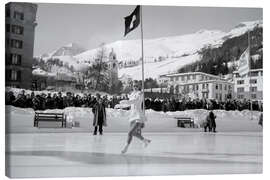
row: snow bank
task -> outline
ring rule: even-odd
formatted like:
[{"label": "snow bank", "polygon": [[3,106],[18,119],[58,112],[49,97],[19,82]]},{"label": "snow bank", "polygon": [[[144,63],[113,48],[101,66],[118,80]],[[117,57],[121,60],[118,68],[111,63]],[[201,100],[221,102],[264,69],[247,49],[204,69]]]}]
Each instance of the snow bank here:
[{"label": "snow bank", "polygon": [[[184,131],[201,131],[200,129],[180,128],[177,127],[177,120],[173,117],[180,116],[185,116],[194,118],[195,124],[199,127],[205,119],[209,111],[202,109],[198,109],[196,110],[191,110],[172,112],[159,112],[151,110],[146,110],[147,121],[145,131],[154,132],[175,132]],[[235,111],[213,110],[217,117],[216,122],[218,131],[261,131],[261,128],[258,124],[258,119],[261,112],[247,110],[243,111]],[[6,106],[6,112],[7,132],[39,132],[39,129],[33,127],[34,115],[34,110],[29,108],[28,109],[24,109],[11,106]],[[64,113],[67,117],[67,121],[70,126],[73,122],[77,122],[80,124],[77,130],[82,131],[89,131],[93,129],[92,125],[93,117],[92,108],[81,108],[69,107],[62,110],[59,109],[47,110],[41,112],[51,112]],[[108,125],[105,129],[105,131],[116,132],[124,132],[128,130],[129,126],[129,122],[127,118],[130,112],[130,111],[118,109],[106,109]],[[53,129],[52,132],[59,132],[59,129]],[[73,128],[68,131],[73,131],[77,128]]]}]

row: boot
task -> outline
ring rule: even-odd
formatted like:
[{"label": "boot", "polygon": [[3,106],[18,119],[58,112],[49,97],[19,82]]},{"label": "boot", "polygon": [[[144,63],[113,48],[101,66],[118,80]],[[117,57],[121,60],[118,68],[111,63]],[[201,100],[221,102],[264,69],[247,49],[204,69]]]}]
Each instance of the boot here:
[{"label": "boot", "polygon": [[148,145],[151,141],[152,140],[145,139],[143,140],[144,144],[144,147],[147,147]]},{"label": "boot", "polygon": [[129,145],[127,144],[121,152],[123,154],[125,154],[127,152]]}]

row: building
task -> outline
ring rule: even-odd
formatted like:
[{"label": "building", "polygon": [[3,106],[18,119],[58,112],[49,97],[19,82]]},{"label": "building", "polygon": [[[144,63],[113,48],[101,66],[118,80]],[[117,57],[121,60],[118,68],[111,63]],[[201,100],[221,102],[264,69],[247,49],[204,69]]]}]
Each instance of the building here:
[{"label": "building", "polygon": [[159,79],[159,83],[163,83],[162,84],[167,86],[167,92],[186,97],[197,98],[215,99],[220,101],[224,101],[229,98],[233,98],[233,83],[229,82],[221,77],[201,72],[190,72],[188,73],[181,73],[173,74],[161,75]]},{"label": "building", "polygon": [[263,69],[252,69],[249,74],[247,74],[244,76],[242,78],[236,70],[233,74],[233,79],[235,95],[235,98],[240,99],[246,99],[259,100],[263,100]]},{"label": "building", "polygon": [[37,4],[27,3],[11,2],[5,5],[5,24],[6,28],[5,31],[6,35],[5,44],[6,49],[5,53],[6,71],[6,86],[21,88],[30,89],[32,84],[32,72],[33,56],[34,40],[35,28],[37,24],[36,21]]},{"label": "building", "polygon": [[111,87],[114,83],[114,85],[118,83],[118,63],[117,59],[116,54],[113,49],[112,49],[109,55],[109,58],[107,63],[108,67],[109,77],[109,87]]}]

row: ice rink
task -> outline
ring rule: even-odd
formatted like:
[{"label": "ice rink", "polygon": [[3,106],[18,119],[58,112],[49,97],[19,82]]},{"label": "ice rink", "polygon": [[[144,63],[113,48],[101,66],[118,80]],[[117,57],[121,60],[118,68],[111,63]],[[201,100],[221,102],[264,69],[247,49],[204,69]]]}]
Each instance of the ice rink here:
[{"label": "ice rink", "polygon": [[129,150],[126,154],[122,155],[120,152],[124,145],[127,137],[126,133],[106,133],[102,136],[93,136],[91,132],[87,133],[7,133],[6,138],[9,143],[6,147],[7,171],[7,176],[15,178],[28,177],[59,177],[112,176],[155,175],[178,175],[211,174],[262,173],[262,140],[262,132],[221,132],[215,133],[193,132],[159,133],[145,133],[144,136],[153,140],[146,149],[139,140],[134,138]]}]

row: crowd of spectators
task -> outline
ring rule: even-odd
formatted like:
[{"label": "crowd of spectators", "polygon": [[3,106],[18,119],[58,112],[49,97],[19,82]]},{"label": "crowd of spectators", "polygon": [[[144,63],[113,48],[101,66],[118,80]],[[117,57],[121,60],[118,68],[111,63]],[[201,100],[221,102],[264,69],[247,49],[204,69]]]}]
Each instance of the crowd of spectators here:
[{"label": "crowd of spectators", "polygon": [[[75,95],[74,93],[68,92],[64,94],[60,92],[56,93],[47,93],[36,94],[33,92],[27,95],[23,89],[16,97],[12,91],[6,92],[6,105],[12,105],[16,107],[27,108],[33,108],[34,110],[57,109],[63,109],[67,107],[87,107],[92,108],[96,101],[96,96],[91,94]],[[189,109],[208,109],[238,110],[251,109],[251,104],[249,100],[241,100],[229,99],[224,102],[214,100],[204,99],[177,99],[172,97],[163,99],[159,98],[154,99],[150,98],[145,98],[145,105],[146,109],[152,109],[156,111],[161,111],[165,112],[170,111],[183,111]],[[125,96],[109,96],[105,95],[101,97],[106,108],[114,108],[117,103],[118,105],[120,101],[129,97]],[[262,111],[262,103],[257,101],[252,101],[252,110]]]}]

